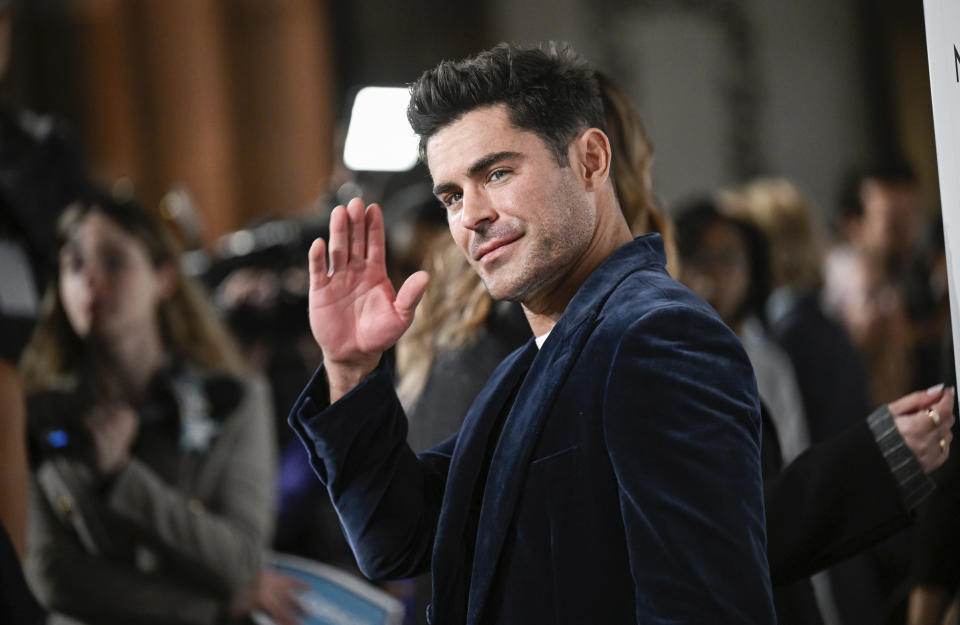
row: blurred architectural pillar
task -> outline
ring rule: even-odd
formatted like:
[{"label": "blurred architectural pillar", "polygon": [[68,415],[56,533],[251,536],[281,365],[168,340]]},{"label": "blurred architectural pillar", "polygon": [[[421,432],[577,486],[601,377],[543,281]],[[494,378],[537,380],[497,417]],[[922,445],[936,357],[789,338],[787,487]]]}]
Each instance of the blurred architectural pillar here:
[{"label": "blurred architectural pillar", "polygon": [[235,130],[239,202],[245,218],[296,211],[308,205],[324,192],[331,166],[334,106],[330,36],[325,16],[325,3],[317,0],[233,0],[225,3],[230,71],[237,124]]},{"label": "blurred architectural pillar", "polygon": [[76,67],[80,74],[76,82],[80,87],[76,104],[82,114],[84,147],[92,161],[97,163],[102,175],[108,178],[121,178],[140,179],[145,168],[140,147],[137,92],[132,86],[137,81],[122,0],[101,0],[96,2],[73,3],[73,13],[67,19],[75,25],[77,46],[80,52]]},{"label": "blurred architectural pillar", "polygon": [[174,186],[186,187],[205,223],[205,237],[208,242],[260,215],[289,213],[307,206],[325,189],[331,161],[332,123],[330,46],[325,3],[311,0],[77,0],[66,5],[78,32],[82,124],[88,152],[108,181],[127,176],[134,182],[141,202],[154,209],[163,195]]},{"label": "blurred architectural pillar", "polygon": [[71,4],[76,14],[82,73],[81,93],[87,149],[107,183],[123,177],[132,179],[141,201],[149,209],[155,209],[160,198],[170,186],[181,184],[189,189],[206,221],[210,236],[236,226],[236,194],[229,84],[219,3],[187,0],[85,0]]}]

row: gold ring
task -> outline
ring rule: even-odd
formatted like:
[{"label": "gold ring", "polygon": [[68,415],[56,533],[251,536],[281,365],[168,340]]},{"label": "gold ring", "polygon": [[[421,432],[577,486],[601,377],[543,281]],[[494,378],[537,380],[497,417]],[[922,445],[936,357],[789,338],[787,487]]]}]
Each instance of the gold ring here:
[{"label": "gold ring", "polygon": [[945,439],[941,438],[939,441],[940,449],[941,447],[941,452],[945,451],[947,446],[947,443]]},{"label": "gold ring", "polygon": [[936,409],[931,408],[927,410],[927,414],[935,426],[940,426],[941,417]]}]

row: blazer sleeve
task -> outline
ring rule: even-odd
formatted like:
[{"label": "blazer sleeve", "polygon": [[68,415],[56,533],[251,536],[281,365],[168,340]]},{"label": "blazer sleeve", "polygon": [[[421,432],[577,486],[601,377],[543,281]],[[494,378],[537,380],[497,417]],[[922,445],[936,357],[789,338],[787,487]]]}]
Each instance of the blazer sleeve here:
[{"label": "blazer sleeve", "polygon": [[689,305],[675,304],[652,311],[630,325],[618,343],[609,372],[603,416],[607,449],[619,484],[621,512],[627,536],[631,570],[636,587],[637,623],[665,623],[768,624],[774,622],[771,587],[766,559],[760,457],[760,419],[756,385],[750,364],[736,336],[715,316]]},{"label": "blazer sleeve", "polygon": [[60,520],[33,483],[30,494],[30,517],[28,549],[24,570],[32,588],[45,608],[92,622],[202,625],[216,623],[223,603],[210,594],[167,579],[140,573],[129,566],[90,554],[77,538]]},{"label": "blazer sleeve", "polygon": [[764,488],[768,539],[768,554],[773,585],[778,586],[807,577],[868,547],[908,525],[913,518],[903,501],[900,489],[867,424],[864,420],[832,438],[811,447],[784,468],[780,474],[767,478]]},{"label": "blazer sleeve", "polygon": [[204,572],[203,578],[226,595],[233,594],[252,579],[260,565],[262,551],[270,537],[274,508],[275,441],[274,420],[266,382],[259,378],[252,378],[244,383],[244,396],[238,407],[225,422],[205,461],[220,482],[210,489],[217,493],[216,498],[205,505],[164,480],[145,464],[134,458],[117,474],[107,498],[108,510],[128,521],[153,538],[168,552]]},{"label": "blazer sleeve", "polygon": [[428,570],[446,477],[454,443],[454,438],[418,456],[407,445],[407,422],[387,369],[382,365],[333,405],[329,405],[327,385],[321,365],[295,404],[288,421],[306,447],[311,466],[327,488],[361,572],[371,579],[407,578]]}]

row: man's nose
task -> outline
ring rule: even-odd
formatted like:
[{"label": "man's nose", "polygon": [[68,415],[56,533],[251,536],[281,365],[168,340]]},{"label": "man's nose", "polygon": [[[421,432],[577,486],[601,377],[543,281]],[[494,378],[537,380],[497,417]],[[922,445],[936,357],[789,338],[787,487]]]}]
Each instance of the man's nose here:
[{"label": "man's nose", "polygon": [[497,219],[497,213],[492,204],[489,198],[485,193],[474,190],[465,190],[463,196],[460,216],[463,227],[474,231],[481,230]]}]

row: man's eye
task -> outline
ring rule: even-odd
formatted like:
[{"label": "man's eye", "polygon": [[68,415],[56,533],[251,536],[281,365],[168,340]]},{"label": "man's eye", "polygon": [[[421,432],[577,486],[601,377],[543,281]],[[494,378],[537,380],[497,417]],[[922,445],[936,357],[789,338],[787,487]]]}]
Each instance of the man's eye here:
[{"label": "man's eye", "polygon": [[494,181],[501,179],[509,173],[509,171],[505,169],[497,169],[492,171],[489,176],[489,180]]},{"label": "man's eye", "polygon": [[460,191],[455,193],[451,193],[445,196],[442,202],[445,207],[449,208],[460,202],[463,194]]}]

